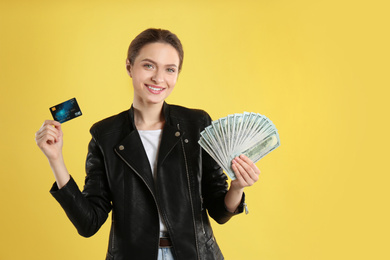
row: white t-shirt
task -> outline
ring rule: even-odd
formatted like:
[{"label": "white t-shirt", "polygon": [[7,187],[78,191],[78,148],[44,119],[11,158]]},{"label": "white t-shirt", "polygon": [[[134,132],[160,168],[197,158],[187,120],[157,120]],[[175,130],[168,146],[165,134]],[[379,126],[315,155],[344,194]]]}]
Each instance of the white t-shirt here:
[{"label": "white t-shirt", "polygon": [[[150,165],[154,179],[156,180],[155,176],[157,165],[157,158],[160,144],[162,135],[162,130],[160,129],[158,130],[138,130],[139,133],[150,164]],[[160,222],[160,232],[168,231],[167,230],[167,229],[161,218],[161,216],[159,216]]]}]

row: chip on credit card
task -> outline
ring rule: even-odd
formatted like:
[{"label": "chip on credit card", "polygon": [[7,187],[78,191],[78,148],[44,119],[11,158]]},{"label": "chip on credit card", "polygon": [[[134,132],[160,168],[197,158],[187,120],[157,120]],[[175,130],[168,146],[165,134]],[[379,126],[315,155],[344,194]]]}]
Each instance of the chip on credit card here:
[{"label": "chip on credit card", "polygon": [[50,107],[50,111],[55,121],[62,123],[82,115],[82,113],[77,102],[76,97],[71,99],[57,105]]}]

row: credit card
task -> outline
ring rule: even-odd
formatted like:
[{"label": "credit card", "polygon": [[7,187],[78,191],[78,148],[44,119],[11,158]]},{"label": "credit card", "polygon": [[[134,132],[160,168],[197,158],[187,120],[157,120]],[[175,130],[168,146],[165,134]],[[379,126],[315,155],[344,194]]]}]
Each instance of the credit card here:
[{"label": "credit card", "polygon": [[57,105],[50,107],[50,111],[55,121],[62,123],[82,115],[82,113],[77,102],[76,97],[71,99]]}]

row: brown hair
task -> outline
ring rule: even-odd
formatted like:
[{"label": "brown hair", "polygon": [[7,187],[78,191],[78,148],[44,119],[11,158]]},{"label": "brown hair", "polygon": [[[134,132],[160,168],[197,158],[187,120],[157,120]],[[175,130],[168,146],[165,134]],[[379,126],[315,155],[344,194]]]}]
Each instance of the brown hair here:
[{"label": "brown hair", "polygon": [[138,55],[141,48],[148,44],[158,42],[170,44],[171,46],[175,48],[178,53],[179,57],[179,65],[178,70],[181,71],[183,60],[184,54],[182,45],[178,37],[174,34],[168,30],[160,29],[150,28],[145,30],[135,37],[129,46],[127,58],[132,66],[135,60]]}]

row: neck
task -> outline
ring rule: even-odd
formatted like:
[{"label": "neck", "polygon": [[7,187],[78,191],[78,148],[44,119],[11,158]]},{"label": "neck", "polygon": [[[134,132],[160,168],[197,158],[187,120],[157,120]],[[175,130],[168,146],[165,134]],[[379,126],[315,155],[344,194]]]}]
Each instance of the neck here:
[{"label": "neck", "polygon": [[133,103],[134,115],[134,121],[137,129],[140,130],[153,130],[162,129],[164,125],[165,121],[162,109],[163,105],[163,103],[159,104],[154,104],[145,106],[136,102]]}]

